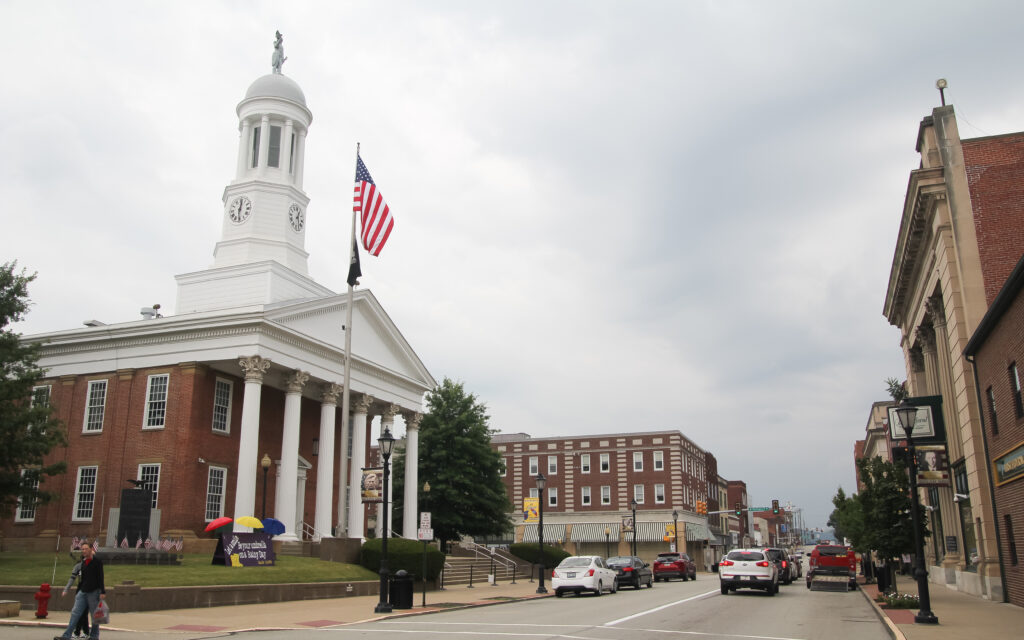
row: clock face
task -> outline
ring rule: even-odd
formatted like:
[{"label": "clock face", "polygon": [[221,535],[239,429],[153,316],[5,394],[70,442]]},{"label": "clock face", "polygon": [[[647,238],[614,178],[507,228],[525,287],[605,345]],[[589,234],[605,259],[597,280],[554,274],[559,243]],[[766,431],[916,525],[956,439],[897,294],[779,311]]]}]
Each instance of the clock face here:
[{"label": "clock face", "polygon": [[290,205],[288,212],[289,221],[292,227],[296,232],[300,232],[304,226],[304,213],[298,204],[294,203]]},{"label": "clock face", "polygon": [[250,200],[244,196],[240,196],[233,199],[229,207],[228,214],[231,221],[236,224],[240,224],[246,221],[251,214],[252,204]]}]

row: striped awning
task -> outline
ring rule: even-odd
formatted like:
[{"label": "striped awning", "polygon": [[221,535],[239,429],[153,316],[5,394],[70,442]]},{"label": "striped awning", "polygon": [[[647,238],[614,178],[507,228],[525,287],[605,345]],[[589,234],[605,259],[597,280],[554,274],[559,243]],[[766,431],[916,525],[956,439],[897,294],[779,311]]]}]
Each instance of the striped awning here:
[{"label": "striped awning", "polygon": [[[638,522],[636,525],[636,542],[660,542],[664,541],[666,529],[666,525],[672,523],[658,522]],[[629,543],[633,541],[633,532],[623,532],[623,540]]]},{"label": "striped awning", "polygon": [[[544,524],[544,540],[548,543],[556,542],[559,540],[565,540],[566,528],[566,524]],[[524,530],[523,542],[538,542],[538,524],[526,524]]]},{"label": "striped awning", "polygon": [[574,542],[606,542],[605,529],[609,529],[609,535],[607,539],[617,541],[619,540],[619,535],[620,523],[575,523],[571,525],[570,536],[570,540]]},{"label": "striped awning", "polygon": [[690,542],[699,541],[714,540],[714,537],[710,533],[704,524],[688,522],[685,525],[685,532],[686,540]]}]

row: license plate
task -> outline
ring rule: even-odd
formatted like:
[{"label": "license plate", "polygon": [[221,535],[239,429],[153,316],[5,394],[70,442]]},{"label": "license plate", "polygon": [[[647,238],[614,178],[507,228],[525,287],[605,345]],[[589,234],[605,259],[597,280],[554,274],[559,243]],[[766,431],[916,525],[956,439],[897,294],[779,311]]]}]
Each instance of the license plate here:
[{"label": "license plate", "polygon": [[750,576],[740,576],[740,579],[743,580],[749,580],[750,578]]},{"label": "license plate", "polygon": [[566,574],[567,576],[567,578],[574,578],[576,577],[576,573],[574,572],[570,572]]}]

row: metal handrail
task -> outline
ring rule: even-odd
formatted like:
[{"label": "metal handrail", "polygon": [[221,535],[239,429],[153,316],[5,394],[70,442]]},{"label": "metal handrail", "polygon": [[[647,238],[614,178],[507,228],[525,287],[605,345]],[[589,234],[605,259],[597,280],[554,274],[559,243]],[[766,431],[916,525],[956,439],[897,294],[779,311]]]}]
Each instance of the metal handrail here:
[{"label": "metal handrail", "polygon": [[302,539],[307,539],[313,541],[317,541],[327,536],[317,530],[311,525],[303,521],[301,524],[301,529]]},{"label": "metal handrail", "polygon": [[475,557],[482,557],[489,560],[494,560],[496,564],[504,568],[506,577],[508,576],[510,571],[514,574],[518,569],[518,563],[511,559],[500,555],[497,551],[483,545],[473,542],[463,542],[459,545],[475,552]]}]

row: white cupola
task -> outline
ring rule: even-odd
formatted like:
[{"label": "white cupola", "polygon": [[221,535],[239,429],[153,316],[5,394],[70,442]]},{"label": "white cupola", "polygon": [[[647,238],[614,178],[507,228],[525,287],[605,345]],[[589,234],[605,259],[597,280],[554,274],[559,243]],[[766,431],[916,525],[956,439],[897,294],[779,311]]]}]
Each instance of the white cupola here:
[{"label": "white cupola", "polygon": [[208,270],[177,276],[179,287],[176,314],[212,310],[332,294],[308,277],[305,237],[308,197],[302,189],[306,135],[312,119],[303,91],[295,81],[280,72],[284,60],[282,37],[278,32],[273,57],[272,72],[254,80],[236,109],[239,120],[238,151],[234,177],[223,191],[222,227],[221,236],[214,249],[214,263]]}]

